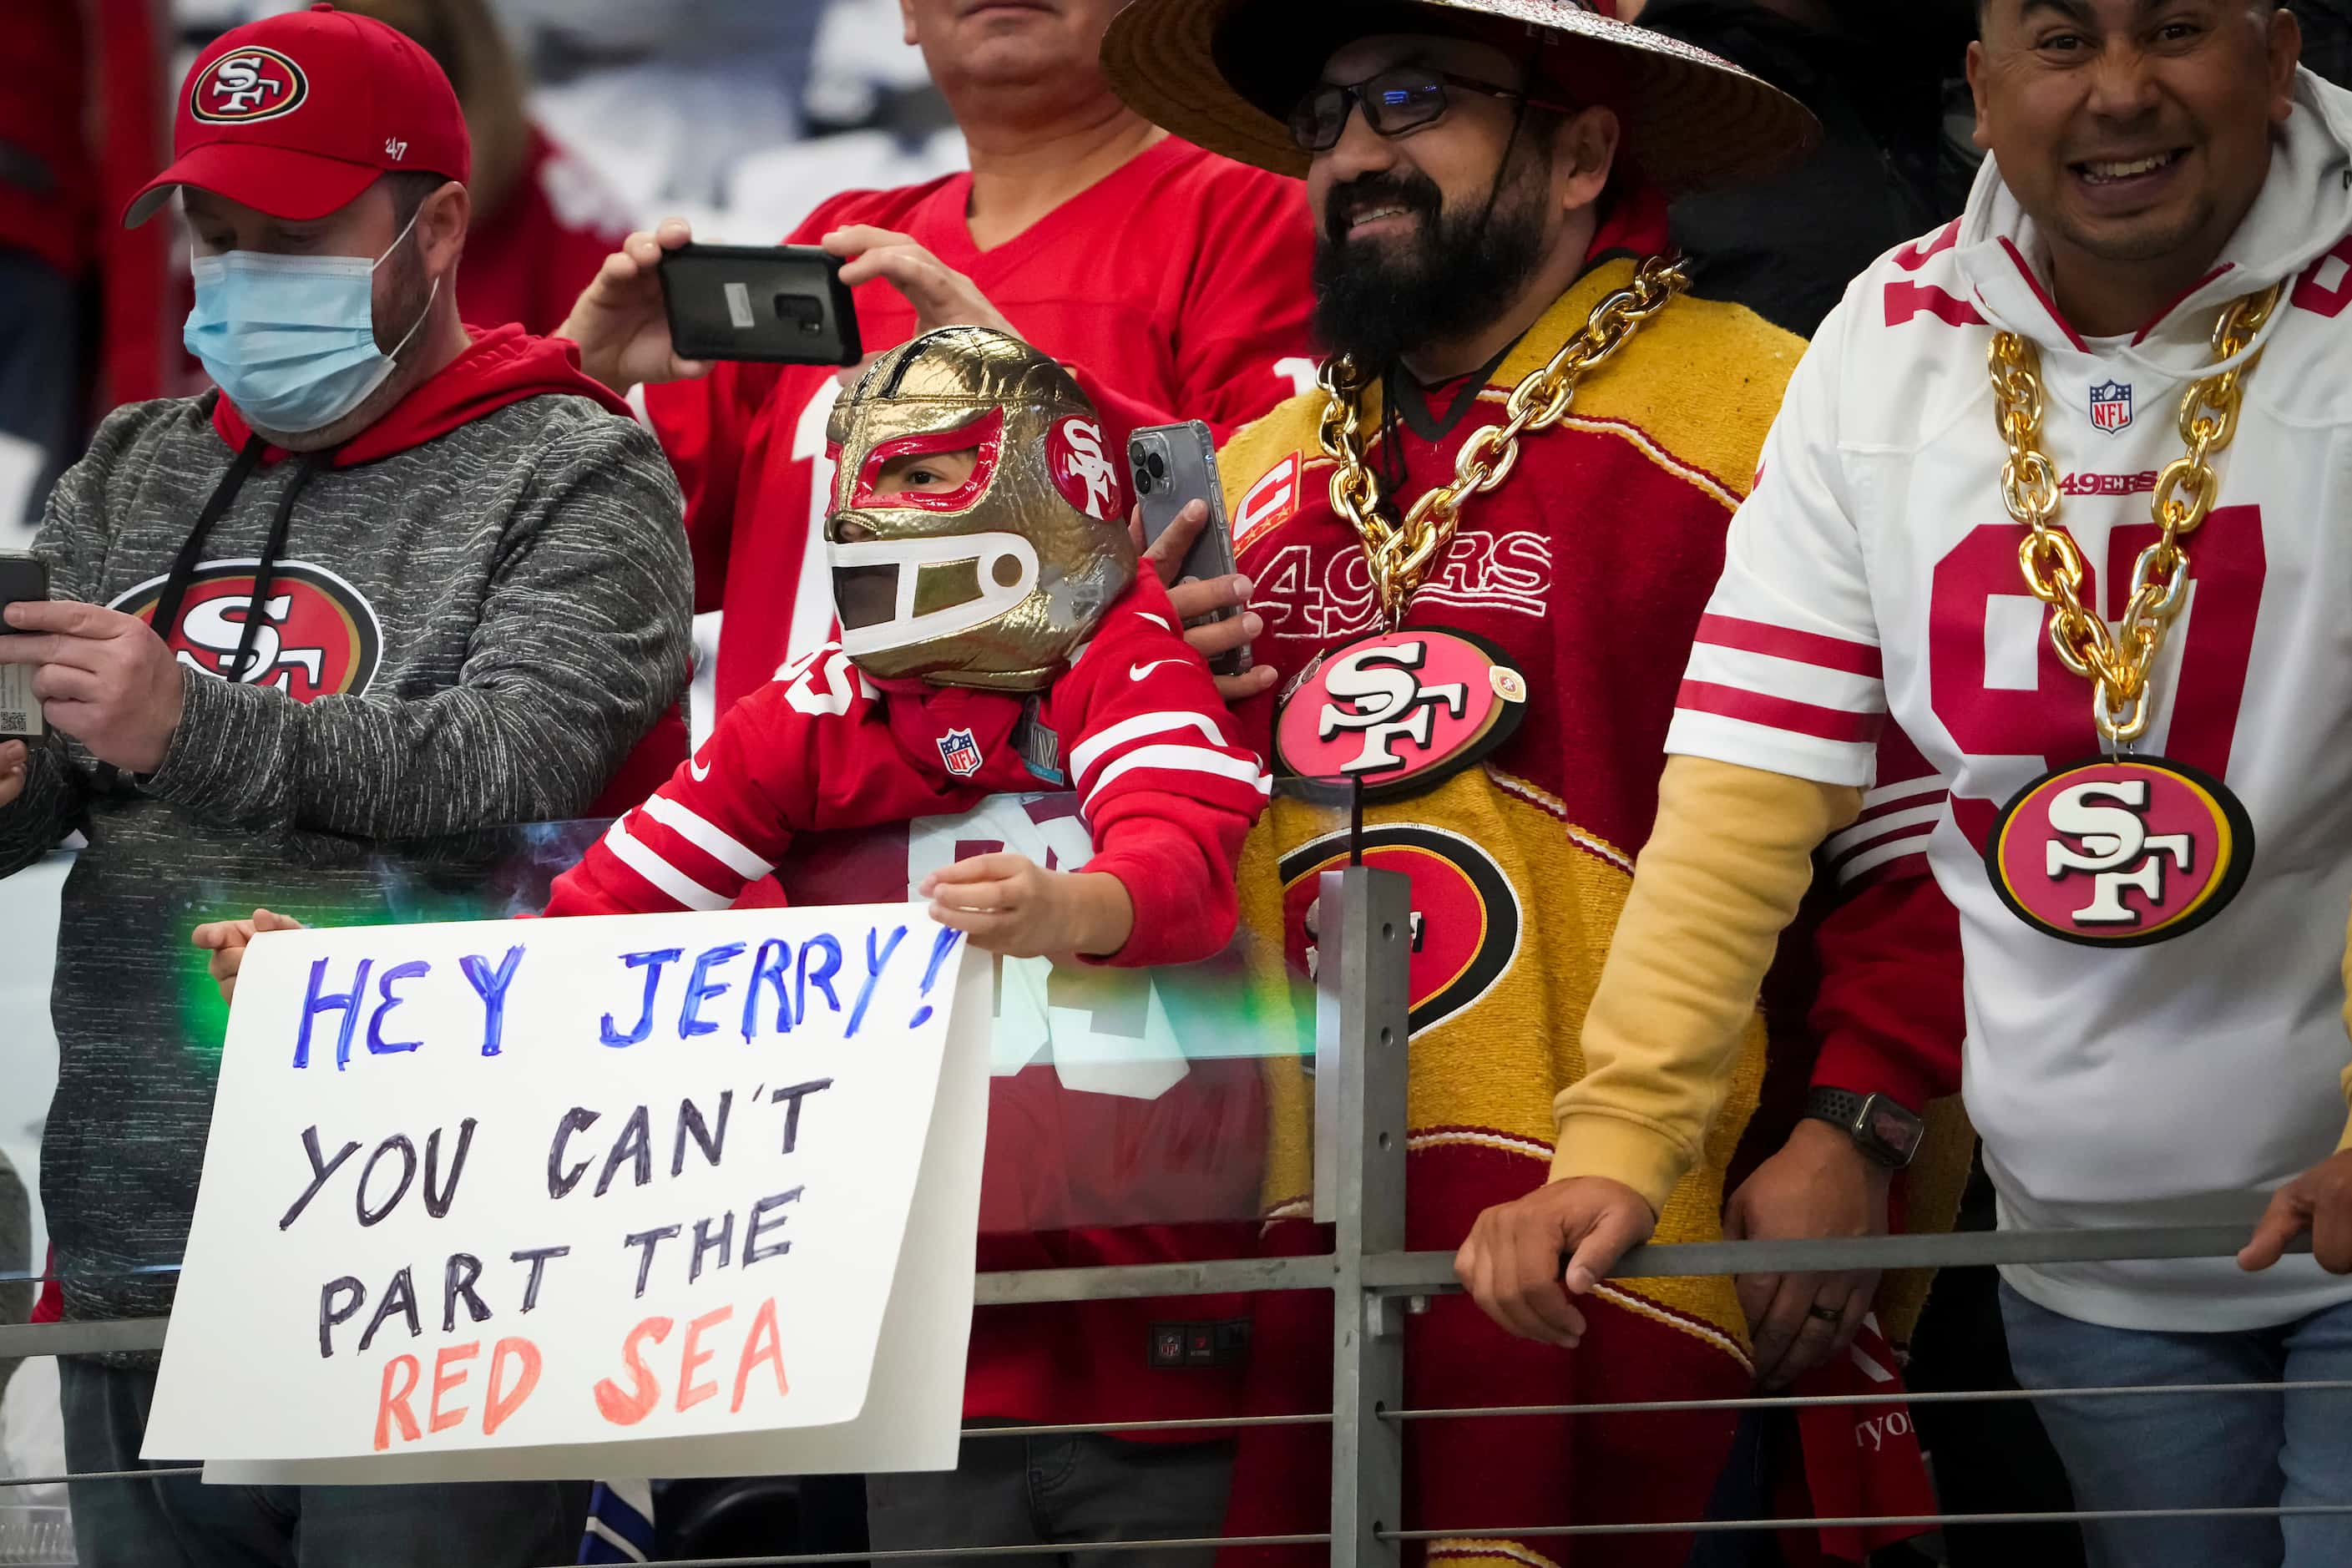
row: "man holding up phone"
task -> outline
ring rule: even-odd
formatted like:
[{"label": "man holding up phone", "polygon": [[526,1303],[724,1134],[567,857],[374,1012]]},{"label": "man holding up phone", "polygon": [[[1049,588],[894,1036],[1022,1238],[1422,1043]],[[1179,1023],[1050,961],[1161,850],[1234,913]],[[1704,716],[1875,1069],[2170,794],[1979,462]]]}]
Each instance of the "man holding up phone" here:
[{"label": "man holding up phone", "polygon": [[[88,838],[64,886],[52,1008],[61,1057],[40,1174],[67,1321],[131,1319],[165,1313],[193,1208],[220,1044],[212,1016],[186,1008],[189,912],[273,907],[311,924],[386,919],[382,863],[453,876],[480,830],[578,814],[683,683],[688,655],[688,573],[676,488],[653,442],[555,341],[463,327],[453,292],[467,226],[470,144],[459,106],[438,66],[391,27],[320,6],[236,28],[200,56],[182,90],[173,163],[131,205],[134,225],[181,195],[195,259],[186,341],[221,390],[118,408],[52,494],[37,544],[55,599],[6,607],[0,665],[28,672],[52,735],[36,747],[0,746],[0,877],[35,863],[77,829]],[[587,1489],[550,1483],[252,1489],[175,1478],[72,1486],[79,1561],[94,1568],[268,1563],[306,1568],[531,1568],[572,1554]],[[66,1454],[75,1474],[136,1469],[154,1379],[152,1360],[120,1354],[60,1363]]]},{"label": "man holding up phone", "polygon": [[[1694,298],[1667,254],[1666,195],[1752,177],[1802,152],[1816,128],[1796,102],[1725,63],[1582,5],[1452,0],[1309,9],[1287,0],[1136,0],[1108,32],[1105,65],[1127,101],[1182,135],[1306,181],[1318,236],[1315,328],[1331,353],[1320,385],[1232,438],[1221,458],[1230,527],[1263,630],[1253,654],[1284,695],[1243,707],[1289,772],[1363,784],[1366,860],[1410,874],[1415,911],[1405,1247],[1454,1250],[1468,1290],[1407,1320],[1406,1404],[1418,1407],[1727,1398],[1818,1366],[1864,1327],[1874,1275],[1605,1283],[1565,1258],[1585,1236],[1685,1241],[1885,1231],[1893,1172],[1913,1153],[1928,1099],[1953,1091],[1960,1032],[1954,918],[1925,877],[1926,820],[1897,815],[1844,842],[1811,996],[1799,942],[1771,1018],[1775,1060],[1819,1056],[1806,1120],[1725,1207],[1732,1153],[1758,1101],[1769,1028],[1759,1010],[1745,1016],[1739,1067],[1685,1172],[1646,1159],[1648,1131],[1599,1106],[1555,1134],[1552,1099],[1585,1075],[1581,1032],[1651,818],[1680,668],[1799,342],[1742,308]],[[1529,1416],[1498,1444],[1476,1423],[1417,1423],[1407,1431],[1406,1528],[1483,1521],[1577,1524],[1703,1518],[1737,1417],[1694,1413],[1623,1425]],[[1351,836],[1329,811],[1278,795],[1244,879],[1244,911],[1304,963],[1317,942],[1317,873],[1348,863]],[[1318,1528],[1319,1449],[1277,1429],[1245,1437],[1229,1531],[1248,1535]],[[1319,1327],[1276,1299],[1259,1305],[1258,1372],[1298,1380],[1264,1407],[1327,1409]],[[1806,1466],[1818,1500],[1916,1484],[1841,1430]],[[1277,1129],[1267,1200],[1273,1216],[1303,1215],[1312,1160],[1304,1131]],[[1888,800],[1936,816],[1943,786],[1894,739],[1878,757]],[[1432,1556],[1524,1564],[1554,1560],[1550,1542],[1435,1542]],[[1577,1563],[1681,1561],[1687,1542],[1578,1542]],[[1541,1194],[1567,1218],[1501,1228],[1494,1212]],[[1530,1289],[1498,1294],[1496,1255],[1529,1262]]]},{"label": "man holding up phone", "polygon": [[[1018,336],[1070,364],[1104,418],[1106,476],[1118,473],[1129,429],[1181,417],[1205,417],[1221,436],[1299,390],[1310,369],[1306,325],[1311,239],[1292,181],[1202,152],[1129,111],[1105,85],[1097,55],[1118,0],[1059,0],[977,8],[951,0],[904,0],[908,43],[919,45],[969,144],[971,172],[902,190],[847,193],[818,208],[790,238],[845,258],[866,353],[876,354],[940,325],[983,325]],[[690,363],[674,353],[657,272],[664,255],[690,242],[688,226],[677,219],[632,237],[583,296],[561,333],[581,344],[584,369],[619,392],[642,385],[644,409],[685,487],[701,611],[722,610],[714,710],[721,712],[834,633],[820,536],[833,477],[823,434],[843,379],[827,366]]]}]

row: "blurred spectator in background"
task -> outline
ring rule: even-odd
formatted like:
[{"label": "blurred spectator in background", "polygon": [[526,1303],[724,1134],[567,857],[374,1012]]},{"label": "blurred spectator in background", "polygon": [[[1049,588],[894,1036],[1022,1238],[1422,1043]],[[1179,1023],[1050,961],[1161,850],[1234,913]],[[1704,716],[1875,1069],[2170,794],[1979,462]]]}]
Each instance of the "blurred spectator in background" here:
[{"label": "blurred spectator in background", "polygon": [[[27,1276],[31,1261],[31,1215],[28,1195],[11,1162],[0,1154],[0,1324],[18,1324],[28,1320],[35,1288]],[[0,1395],[4,1395],[19,1360],[0,1356]]]},{"label": "blurred spectator in background", "polygon": [[1698,261],[1697,286],[1712,297],[1743,303],[1786,330],[1809,337],[1841,297],[1848,281],[1888,249],[1939,225],[1960,209],[1975,171],[1976,154],[1944,132],[1945,84],[1958,79],[1975,23],[1972,0],[1649,0],[1637,14],[1640,23],[1732,60],[1807,104],[1824,124],[1823,143],[1803,162],[1771,178],[1678,199],[1672,211],[1674,238]]},{"label": "blurred spectator in background", "polygon": [[524,74],[487,0],[350,0],[344,8],[382,20],[412,37],[440,65],[458,93],[474,148],[473,211],[458,297],[461,320],[484,328],[519,322],[529,333],[546,334],[561,324],[575,299],[633,226],[620,199],[588,165],[551,142],[526,111]]},{"label": "blurred spectator in background", "polygon": [[[1223,434],[1304,385],[1310,235],[1292,182],[1213,156],[1162,132],[1123,108],[1104,85],[1096,51],[1118,0],[1057,0],[975,9],[954,0],[904,0],[906,42],[919,47],[970,146],[971,171],[896,191],[848,193],[817,209],[790,238],[849,256],[865,350],[874,354],[934,326],[976,323],[1009,331],[1069,363],[1099,406],[1116,462],[1134,426],[1201,416]],[[584,368],[616,389],[646,384],[645,406],[687,489],[700,611],[723,610],[713,704],[696,715],[697,731],[789,659],[830,639],[834,619],[819,528],[833,481],[823,433],[842,380],[828,367],[687,364],[673,354],[656,268],[662,252],[688,242],[688,226],[673,220],[614,257],[562,331],[582,346]]]},{"label": "blurred spectator in background", "polygon": [[[1119,464],[1132,426],[1197,416],[1223,431],[1270,408],[1313,374],[1306,354],[1311,236],[1296,182],[1232,163],[1168,136],[1122,106],[1103,80],[1097,51],[1118,0],[1038,0],[1018,5],[902,0],[905,42],[919,47],[970,148],[971,171],[900,190],[848,193],[823,205],[791,237],[845,256],[869,355],[940,325],[974,324],[1002,329],[1070,363],[1102,416],[1107,459]],[[618,390],[646,383],[643,404],[686,489],[700,611],[721,610],[713,704],[698,703],[697,728],[769,680],[782,663],[835,636],[821,525],[834,483],[824,431],[843,383],[833,367],[683,363],[673,352],[656,270],[664,250],[688,243],[687,223],[631,237],[583,296],[562,331],[580,344],[588,371]],[[1204,1537],[1218,1533],[1230,1471],[1231,1446],[1209,1442],[1137,1443],[1090,1436],[1076,1440],[981,1440],[957,1473],[873,1478],[868,1516],[876,1549]],[[1240,1317],[1238,1303],[1192,1300],[999,1309],[975,1320],[967,1382],[966,1419],[1061,1422],[1226,1416],[1237,1407],[1240,1365],[1151,1366],[1152,1323]],[[989,1269],[1169,1261],[1186,1245],[1155,1232],[1071,1233],[1055,1237],[983,1237],[980,1266]],[[1070,1480],[1042,1496],[1028,1482],[1041,1466]]]},{"label": "blurred spectator in background", "polygon": [[2352,0],[2288,0],[2288,9],[2296,15],[2303,32],[2303,65],[2336,85],[2352,87]]},{"label": "blurred spectator in background", "polygon": [[7,87],[0,92],[0,549],[26,547],[49,485],[79,451],[93,409],[161,391],[163,243],[157,236],[102,237],[97,214],[121,202],[152,168],[159,153],[163,94],[151,0],[0,0],[0,26],[9,37]]}]

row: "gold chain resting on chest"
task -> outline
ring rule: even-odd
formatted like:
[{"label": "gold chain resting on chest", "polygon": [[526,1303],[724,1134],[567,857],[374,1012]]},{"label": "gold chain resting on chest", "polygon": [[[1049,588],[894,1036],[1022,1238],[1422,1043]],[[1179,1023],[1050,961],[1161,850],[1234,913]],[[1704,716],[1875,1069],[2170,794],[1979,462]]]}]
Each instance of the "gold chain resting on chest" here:
[{"label": "gold chain resting on chest", "polygon": [[[2210,459],[2231,442],[2241,411],[2243,384],[2262,356],[2193,383],[2182,398],[2178,425],[2187,450],[2160,474],[2151,507],[2160,538],[2142,551],[2134,565],[2128,601],[2115,632],[2081,600],[2085,562],[2074,539],[2055,524],[2061,493],[2056,468],[2038,447],[2044,402],[2038,349],[2014,333],[1997,333],[1988,354],[1999,428],[2010,453],[2000,479],[2003,501],[2011,518],[2030,531],[2019,548],[2023,576],[2036,598],[2053,608],[2047,633],[2058,657],[2069,670],[2095,682],[2094,721],[2109,745],[2124,747],[2144,736],[2151,717],[2150,674],[2171,625],[2186,603],[2190,562],[2183,542],[2202,525],[2218,498],[2219,480]],[[2234,359],[2253,344],[2279,302],[2284,284],[2232,302],[2219,319],[2210,340],[2216,364]]]},{"label": "gold chain resting on chest", "polygon": [[1522,435],[1549,430],[1566,417],[1581,379],[1611,358],[1689,283],[1681,259],[1653,258],[1643,262],[1631,284],[1599,301],[1582,328],[1546,364],[1516,385],[1506,404],[1506,423],[1481,427],[1458,452],[1454,477],[1421,496],[1394,524],[1382,511],[1381,483],[1367,463],[1362,400],[1365,376],[1349,356],[1325,363],[1319,374],[1324,401],[1319,438],[1322,452],[1339,464],[1330,482],[1331,507],[1358,532],[1388,626],[1399,626],[1414,592],[1453,540],[1462,508],[1472,497],[1496,489],[1513,472]]}]

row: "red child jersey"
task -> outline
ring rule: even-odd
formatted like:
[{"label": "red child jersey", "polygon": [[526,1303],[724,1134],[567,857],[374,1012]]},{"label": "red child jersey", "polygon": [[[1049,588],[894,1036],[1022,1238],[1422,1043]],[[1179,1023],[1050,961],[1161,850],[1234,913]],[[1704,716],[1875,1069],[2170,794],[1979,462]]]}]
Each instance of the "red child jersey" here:
[{"label": "red child jersey", "polygon": [[1235,867],[1244,837],[1265,804],[1271,784],[1256,754],[1227,740],[1232,724],[1203,663],[1184,643],[1163,589],[1148,574],[1115,604],[1066,675],[1040,698],[898,682],[879,690],[835,645],[801,658],[723,716],[706,746],[556,882],[547,913],[561,916],[724,909],[782,861],[795,834],[864,828],[968,809],[990,795],[1066,782],[1076,790],[1097,851],[1082,870],[1117,875],[1134,903],[1134,934],[1110,963],[1137,967],[1200,961],[1223,949],[1235,929]]},{"label": "red child jersey", "polygon": [[[1200,417],[1223,435],[1311,384],[1307,332],[1312,234],[1299,182],[1235,163],[1170,137],[1010,239],[982,253],[965,223],[972,182],[967,173],[902,190],[848,193],[822,205],[790,237],[806,245],[845,225],[863,224],[907,233],[976,286],[1032,344],[1068,363],[1096,404],[1115,451],[1135,426]],[[824,428],[841,384],[827,367],[722,364],[708,379],[645,388],[646,410],[684,486],[698,578],[697,611],[725,610],[715,679],[719,712],[761,687],[782,663],[833,639],[833,611],[820,535],[833,482]],[[889,284],[876,281],[856,291],[862,342],[869,355],[902,343],[915,329],[914,310]]]},{"label": "red child jersey", "polygon": [[536,126],[530,129],[524,164],[497,211],[477,220],[469,231],[457,285],[462,318],[469,324],[488,328],[513,322],[533,334],[550,334],[561,326],[607,257],[620,248],[631,228],[618,199],[583,161],[549,140]]},{"label": "red child jersey", "polygon": [[[1257,756],[1226,739],[1233,724],[1201,659],[1185,647],[1163,590],[1148,574],[1117,603],[1061,680],[1040,699],[898,683],[879,690],[835,646],[819,647],[726,712],[702,750],[555,883],[549,916],[723,908],[782,859],[794,834],[863,828],[965,810],[990,795],[1067,783],[1075,791],[1097,851],[1082,869],[1118,875],[1135,904],[1134,935],[1109,963],[1136,967],[1203,960],[1223,949],[1235,930],[1235,860],[1271,786]],[[1248,1226],[1140,1222],[1159,1204],[1238,1215],[1255,1174],[1244,1168],[1183,1192],[1157,1190],[1180,1177],[1165,1150],[1206,1137],[1210,1147],[1258,1147],[1255,1064],[1194,1062],[1176,1087],[1149,1101],[1067,1091],[1045,1066],[992,1080],[979,1264],[985,1270],[1086,1267],[1243,1253]],[[1154,1369],[1148,1350],[1163,1320],[1238,1310],[1233,1303],[1191,1300],[1006,1307],[976,1319],[967,1377],[967,1418],[1103,1421],[1215,1417],[1232,1411],[1237,1368]],[[1051,1195],[1082,1187],[1095,1211],[1138,1216],[1122,1228],[1071,1228]]]}]

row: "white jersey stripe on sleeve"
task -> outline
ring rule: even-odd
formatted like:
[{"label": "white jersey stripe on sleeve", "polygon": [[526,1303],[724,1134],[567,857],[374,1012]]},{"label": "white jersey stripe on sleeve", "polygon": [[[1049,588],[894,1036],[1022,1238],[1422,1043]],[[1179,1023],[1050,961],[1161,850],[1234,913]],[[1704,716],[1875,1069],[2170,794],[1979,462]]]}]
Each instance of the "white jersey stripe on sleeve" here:
[{"label": "white jersey stripe on sleeve", "polygon": [[1930,805],[1891,813],[1862,821],[1854,826],[1831,837],[1823,847],[1833,858],[1907,829],[1932,828],[1946,815],[1946,803],[1939,801]]},{"label": "white jersey stripe on sleeve", "polygon": [[1948,795],[1945,779],[1934,773],[1927,773],[1871,789],[1864,795],[1864,810],[1866,815],[1897,802],[1931,794]]},{"label": "white jersey stripe on sleeve", "polygon": [[687,806],[667,796],[656,794],[644,802],[641,808],[651,818],[677,833],[693,846],[749,881],[768,876],[775,868],[739,840]]},{"label": "white jersey stripe on sleeve", "polygon": [[1118,746],[1145,736],[1179,731],[1187,728],[1197,729],[1213,745],[1223,747],[1227,742],[1216,722],[1205,714],[1186,710],[1168,710],[1134,715],[1108,726],[1071,749],[1068,758],[1073,780],[1084,777],[1105,753]]},{"label": "white jersey stripe on sleeve", "polygon": [[713,891],[682,873],[626,831],[626,817],[614,822],[604,839],[614,856],[658,891],[683,908],[707,912],[730,908],[733,899]]},{"label": "white jersey stripe on sleeve", "polygon": [[1685,675],[1689,680],[1803,702],[1813,706],[1860,713],[1882,712],[1885,705],[1883,683],[1872,677],[1787,660],[1777,656],[1702,643],[1693,646]]},{"label": "white jersey stripe on sleeve", "polygon": [[1872,645],[1718,613],[1703,615],[1694,640],[1698,644],[1753,653],[1827,670],[1864,677],[1874,682],[1883,679],[1882,650]]},{"label": "white jersey stripe on sleeve", "polygon": [[1932,838],[1931,831],[1906,834],[1857,852],[1836,864],[1836,878],[1841,885],[1851,882],[1865,873],[1881,866],[1911,855],[1925,857],[1928,851]]},{"label": "white jersey stripe on sleeve", "polygon": [[1193,744],[1163,744],[1138,748],[1106,764],[1085,797],[1089,806],[1116,779],[1136,769],[1196,773],[1224,777],[1249,784],[1262,795],[1270,795],[1272,780],[1254,760],[1244,760]]}]

